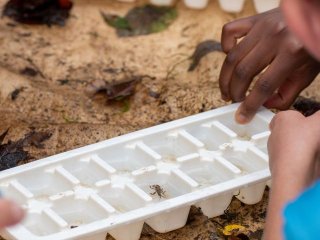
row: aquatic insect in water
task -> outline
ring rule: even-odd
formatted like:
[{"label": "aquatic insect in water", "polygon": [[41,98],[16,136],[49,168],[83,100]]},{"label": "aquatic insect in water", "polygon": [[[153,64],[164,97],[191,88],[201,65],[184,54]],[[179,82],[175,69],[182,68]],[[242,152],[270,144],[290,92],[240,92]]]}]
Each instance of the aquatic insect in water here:
[{"label": "aquatic insect in water", "polygon": [[165,192],[166,193],[160,185],[150,185],[150,187],[149,185],[150,189],[154,190],[154,192],[149,194],[153,195],[157,194],[159,197],[160,198],[166,198]]}]

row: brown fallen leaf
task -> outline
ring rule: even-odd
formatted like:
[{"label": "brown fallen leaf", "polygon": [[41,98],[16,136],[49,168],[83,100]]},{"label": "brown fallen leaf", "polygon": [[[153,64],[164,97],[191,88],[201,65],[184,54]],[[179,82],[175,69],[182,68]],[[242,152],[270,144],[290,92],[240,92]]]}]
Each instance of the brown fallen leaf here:
[{"label": "brown fallen leaf", "polygon": [[38,75],[38,71],[35,69],[30,67],[26,67],[19,72],[23,75],[24,75],[32,77],[36,77],[34,76]]},{"label": "brown fallen leaf", "polygon": [[67,18],[69,17],[72,6],[72,2],[68,0],[27,0],[29,1],[21,0],[10,0],[5,4],[2,15],[9,17],[13,19],[18,22],[30,24],[45,24],[49,26],[53,25],[57,25],[64,26]]},{"label": "brown fallen leaf", "polygon": [[0,135],[0,171],[8,169],[16,166],[20,163],[31,158],[27,151],[24,150],[24,147],[29,146],[34,146],[39,148],[43,147],[42,142],[46,140],[51,137],[51,134],[43,132],[38,132],[32,131],[24,136],[25,137],[17,141],[11,141],[9,140],[6,144],[2,144],[4,139],[6,136],[9,130],[7,130]]},{"label": "brown fallen leaf", "polygon": [[3,141],[7,134],[9,130],[8,128],[5,132],[0,135],[0,143],[1,145]]},{"label": "brown fallen leaf", "polygon": [[221,43],[214,40],[207,40],[198,44],[194,52],[190,58],[192,61],[192,63],[190,65],[188,70],[189,72],[195,70],[196,68],[199,64],[202,58],[208,54],[215,51],[222,51]]},{"label": "brown fallen leaf", "polygon": [[108,99],[111,100],[117,100],[117,99],[132,95],[135,91],[135,87],[138,81],[138,79],[133,79],[126,82],[121,83],[112,85],[107,85],[106,88],[106,94]]},{"label": "brown fallen leaf", "polygon": [[[23,148],[23,141],[19,140],[20,141],[14,142],[10,141],[3,145],[1,140],[0,151],[0,171],[8,169],[16,166],[22,161],[27,160],[28,156],[28,152],[24,151]],[[8,130],[1,135],[2,141],[8,132]]]},{"label": "brown fallen leaf", "polygon": [[97,93],[101,92],[105,92],[108,101],[109,100],[120,100],[128,96],[130,96],[134,94],[136,85],[143,78],[140,76],[134,76],[130,78],[125,80],[113,83],[108,83],[102,80],[97,80],[93,82],[87,87],[87,91],[90,95],[94,95]]},{"label": "brown fallen leaf", "polygon": [[14,90],[11,94],[11,100],[14,101],[16,100],[18,96],[25,88],[23,87],[19,88],[18,88]]},{"label": "brown fallen leaf", "polygon": [[43,142],[48,139],[52,136],[52,134],[47,132],[35,132],[34,130],[25,135],[25,137],[23,141],[23,146],[34,146],[38,148],[42,148],[44,147]]}]

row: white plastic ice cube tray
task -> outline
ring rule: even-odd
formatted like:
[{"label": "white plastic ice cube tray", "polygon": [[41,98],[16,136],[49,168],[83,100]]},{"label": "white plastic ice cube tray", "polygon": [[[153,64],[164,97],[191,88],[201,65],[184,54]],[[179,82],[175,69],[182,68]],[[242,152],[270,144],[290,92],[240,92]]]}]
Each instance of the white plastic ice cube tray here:
[{"label": "white plastic ice cube tray", "polygon": [[[218,0],[221,7],[224,11],[231,12],[241,12],[244,6],[245,0]],[[280,0],[253,0],[255,8],[258,13],[264,12],[270,10],[279,6]],[[194,9],[201,9],[205,8],[208,4],[210,0],[183,0],[184,4],[188,7]],[[150,3],[161,6],[169,6],[174,4],[177,0],[150,0]],[[119,0],[117,1],[126,2],[134,2],[137,0]]]},{"label": "white plastic ice cube tray", "polygon": [[4,236],[9,239],[33,240],[84,239],[104,240],[107,233],[119,240],[135,240],[139,239],[144,222],[158,232],[167,232],[185,226],[191,204],[201,208],[204,214],[210,217],[221,215],[228,206],[234,194],[244,203],[253,204],[261,200],[266,184],[270,177],[266,147],[269,134],[268,125],[274,114],[262,108],[249,125],[239,125],[234,122],[234,113],[239,104],[234,104],[206,112],[97,143],[20,166],[0,173],[0,187],[6,197],[14,200],[23,206],[27,213],[25,221],[16,227],[6,229]]}]

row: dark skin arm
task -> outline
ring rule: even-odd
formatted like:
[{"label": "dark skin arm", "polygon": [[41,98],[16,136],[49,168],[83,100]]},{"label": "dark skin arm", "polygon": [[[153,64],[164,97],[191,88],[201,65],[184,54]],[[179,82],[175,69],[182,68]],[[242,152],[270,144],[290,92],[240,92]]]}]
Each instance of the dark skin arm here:
[{"label": "dark skin arm", "polygon": [[[236,118],[237,122],[242,123],[248,123],[253,117],[260,106],[263,105],[269,108],[274,108],[282,110],[289,108],[299,93],[311,83],[319,72],[319,63],[311,57],[303,47],[301,43],[289,31],[281,13],[279,9],[275,9],[268,12],[254,16],[234,21],[225,25],[222,34],[222,46],[224,51],[227,55],[221,70],[219,81],[222,97],[226,101],[243,102],[237,111]],[[252,91],[247,94],[250,85],[253,85]],[[257,81],[253,84],[253,79],[258,76]],[[241,37],[242,41],[238,41]],[[264,73],[260,73],[265,69]]]}]

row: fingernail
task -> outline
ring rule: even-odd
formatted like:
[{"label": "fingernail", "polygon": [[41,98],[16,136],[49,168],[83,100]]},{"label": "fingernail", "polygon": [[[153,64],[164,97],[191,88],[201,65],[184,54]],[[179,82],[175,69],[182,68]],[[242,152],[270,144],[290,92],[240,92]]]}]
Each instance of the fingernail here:
[{"label": "fingernail", "polygon": [[12,202],[10,206],[10,210],[13,221],[17,222],[21,220],[23,218],[24,214],[24,212],[22,208],[17,205],[17,204]]},{"label": "fingernail", "polygon": [[242,112],[238,111],[237,112],[235,118],[238,123],[241,124],[245,124],[249,122],[250,120],[251,119]]},{"label": "fingernail", "polygon": [[227,96],[223,94],[221,94],[221,98],[225,101],[227,102],[230,101],[230,98]]}]

